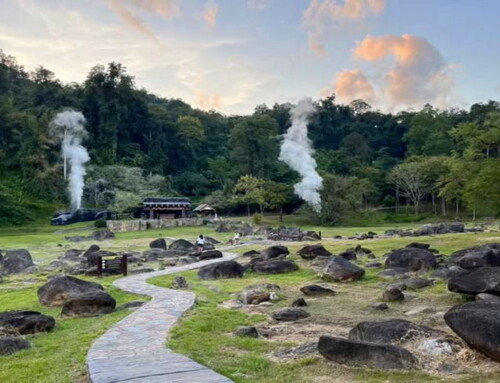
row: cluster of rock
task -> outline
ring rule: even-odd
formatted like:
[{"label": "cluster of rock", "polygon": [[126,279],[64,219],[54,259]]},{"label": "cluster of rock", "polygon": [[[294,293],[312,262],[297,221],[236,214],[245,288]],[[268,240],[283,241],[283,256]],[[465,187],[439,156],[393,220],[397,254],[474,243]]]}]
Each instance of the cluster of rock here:
[{"label": "cluster of rock", "polygon": [[448,282],[448,287],[450,291],[474,296],[475,301],[457,305],[450,309],[445,315],[444,319],[450,328],[473,348],[477,349],[495,360],[500,361],[500,322],[498,318],[500,311],[500,242],[461,250],[450,255],[449,262],[455,270],[455,274]]},{"label": "cluster of rock", "polygon": [[66,236],[65,239],[71,242],[79,242],[92,240],[101,241],[115,238],[115,233],[107,229],[103,229],[105,230],[100,230],[94,231],[91,235],[87,236]]},{"label": "cluster of rock", "polygon": [[450,222],[451,223],[425,224],[421,228],[414,230],[393,229],[385,231],[385,235],[392,236],[400,236],[404,237],[415,236],[423,236],[443,234],[456,233],[463,233],[467,231],[473,232],[482,231],[477,228],[470,229],[466,229],[464,223],[460,222]]},{"label": "cluster of rock", "polygon": [[197,246],[187,240],[181,239],[174,241],[168,246],[166,241],[162,238],[156,239],[151,242],[148,250],[143,252],[133,251],[112,252],[101,249],[98,245],[94,244],[89,247],[86,251],[75,249],[68,250],[62,255],[45,267],[46,272],[60,271],[70,275],[94,275],[97,270],[97,260],[101,257],[111,257],[120,258],[126,255],[129,266],[129,273],[135,273],[153,271],[153,268],[147,266],[148,264],[159,263],[160,268],[184,265],[208,259],[219,258],[223,256],[221,252],[215,249],[215,245],[220,243],[216,240],[207,236],[206,241],[205,250],[199,254]]},{"label": "cluster of rock", "polygon": [[271,240],[286,241],[311,241],[322,240],[319,234],[313,231],[304,231],[299,228],[295,227],[288,227],[282,226],[274,230],[271,228],[266,230],[267,239]]},{"label": "cluster of rock", "polygon": [[31,348],[31,343],[23,338],[22,336],[32,334],[51,331],[55,325],[55,321],[53,317],[41,314],[40,312],[34,311],[26,311],[17,310],[15,311],[0,312],[0,355],[9,355],[21,350]]}]

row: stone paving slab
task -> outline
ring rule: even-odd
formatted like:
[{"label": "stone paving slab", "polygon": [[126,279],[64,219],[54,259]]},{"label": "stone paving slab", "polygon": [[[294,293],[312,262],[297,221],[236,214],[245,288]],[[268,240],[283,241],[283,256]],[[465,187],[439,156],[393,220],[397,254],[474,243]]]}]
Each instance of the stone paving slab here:
[{"label": "stone paving slab", "polygon": [[142,306],[108,330],[105,334],[95,341],[87,355],[87,365],[90,379],[92,383],[116,383],[120,382],[135,383],[232,383],[232,381],[210,369],[195,362],[185,356],[172,352],[166,345],[166,338],[169,331],[183,313],[192,307],[195,301],[195,294],[188,291],[176,290],[159,287],[148,284],[146,280],[153,277],[177,273],[198,268],[210,264],[234,259],[239,255],[228,253],[223,258],[213,259],[177,267],[173,267],[159,271],[134,275],[117,280],[112,284],[127,292],[151,296],[152,300]]}]

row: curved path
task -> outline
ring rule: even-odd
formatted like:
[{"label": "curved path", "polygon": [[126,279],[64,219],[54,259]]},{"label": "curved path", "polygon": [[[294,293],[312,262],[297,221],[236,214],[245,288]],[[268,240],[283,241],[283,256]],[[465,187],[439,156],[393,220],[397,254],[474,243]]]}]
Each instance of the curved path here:
[{"label": "curved path", "polygon": [[159,271],[134,275],[117,280],[112,284],[127,292],[151,296],[151,300],[111,328],[93,344],[87,355],[87,364],[91,383],[137,382],[146,383],[232,383],[231,380],[196,362],[182,355],[174,353],[166,347],[166,337],[169,331],[183,313],[192,307],[195,301],[195,294],[187,291],[168,289],[147,284],[146,280],[153,277],[181,272],[198,268],[208,264],[234,259],[239,255],[228,253],[222,258],[214,259]]}]

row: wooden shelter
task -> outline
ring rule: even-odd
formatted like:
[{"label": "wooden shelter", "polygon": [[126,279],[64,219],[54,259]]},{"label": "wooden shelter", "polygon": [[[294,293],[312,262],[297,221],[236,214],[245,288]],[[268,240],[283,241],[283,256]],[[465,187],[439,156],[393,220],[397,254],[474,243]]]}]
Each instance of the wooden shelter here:
[{"label": "wooden shelter", "polygon": [[214,216],[216,213],[216,209],[211,206],[207,204],[201,204],[192,211],[203,216]]},{"label": "wooden shelter", "polygon": [[142,208],[141,209],[143,218],[156,219],[163,219],[186,218],[191,216],[191,210],[192,206],[191,201],[187,198],[178,198],[174,197],[170,198],[163,198],[156,197],[152,198],[145,198],[142,204]]}]

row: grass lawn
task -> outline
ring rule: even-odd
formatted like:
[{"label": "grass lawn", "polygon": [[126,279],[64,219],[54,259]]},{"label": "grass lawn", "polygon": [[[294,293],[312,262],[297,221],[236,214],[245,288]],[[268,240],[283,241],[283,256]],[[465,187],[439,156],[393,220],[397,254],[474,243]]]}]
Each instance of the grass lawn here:
[{"label": "grass lawn", "polygon": [[[44,277],[17,276],[8,278],[7,282],[0,284],[0,311],[17,310],[34,310],[52,316],[56,319],[56,326],[52,332],[25,336],[32,344],[32,348],[7,356],[0,357],[0,383],[22,383],[26,382],[41,383],[74,383],[87,382],[86,361],[87,352],[93,342],[109,328],[114,324],[129,314],[130,310],[118,310],[113,313],[97,317],[83,318],[64,318],[60,317],[61,308],[51,308],[39,305],[36,289],[46,281]],[[102,284],[105,288],[117,301],[117,306],[133,300],[146,300],[145,297],[125,293],[111,286],[112,281],[117,277],[85,278]],[[40,279],[35,283],[26,282],[26,279]]]},{"label": "grass lawn", "polygon": [[[464,301],[464,297],[447,291],[446,283],[438,280],[434,286],[422,290],[407,292],[408,298],[404,303],[390,303],[390,310],[382,312],[370,310],[367,306],[380,300],[385,280],[377,274],[381,270],[368,270],[363,280],[352,283],[328,283],[337,293],[335,297],[306,298],[311,317],[303,321],[284,324],[275,322],[269,318],[269,313],[280,307],[290,306],[293,300],[302,296],[299,289],[303,285],[313,283],[323,283],[304,261],[293,254],[305,244],[288,243],[293,258],[300,266],[300,271],[277,275],[259,275],[248,273],[241,279],[229,279],[213,281],[198,281],[196,270],[182,273],[191,285],[190,289],[197,294],[197,303],[173,330],[168,340],[168,345],[177,352],[184,354],[240,383],[286,383],[367,382],[371,383],[402,382],[420,383],[427,382],[472,382],[483,383],[500,381],[500,367],[475,351],[463,357],[458,367],[468,367],[450,376],[420,371],[389,372],[339,366],[328,362],[318,355],[292,359],[276,358],[274,353],[279,350],[289,348],[305,342],[315,342],[320,335],[346,336],[349,329],[364,320],[381,320],[395,318],[404,318],[450,332],[442,319],[442,313],[454,305]],[[260,283],[274,283],[280,285],[283,299],[273,307],[255,306],[237,310],[226,309],[219,304],[232,298],[246,286]],[[475,234],[454,234],[429,237],[418,237],[418,241],[428,243],[445,254],[467,247],[488,242],[500,241],[500,236],[493,233]],[[372,249],[378,258],[391,249],[401,247],[417,239],[413,238],[390,238],[365,241],[322,241],[325,247],[335,253],[358,244]],[[240,325],[256,325],[259,329],[272,330],[268,338],[251,339],[232,336],[232,332]],[[410,317],[405,316],[404,312],[421,305],[432,307],[436,315],[420,314]],[[148,282],[161,286],[170,287],[174,275],[152,278]],[[240,253],[260,246],[250,246],[236,250]],[[372,260],[359,260],[361,265]]]}]

